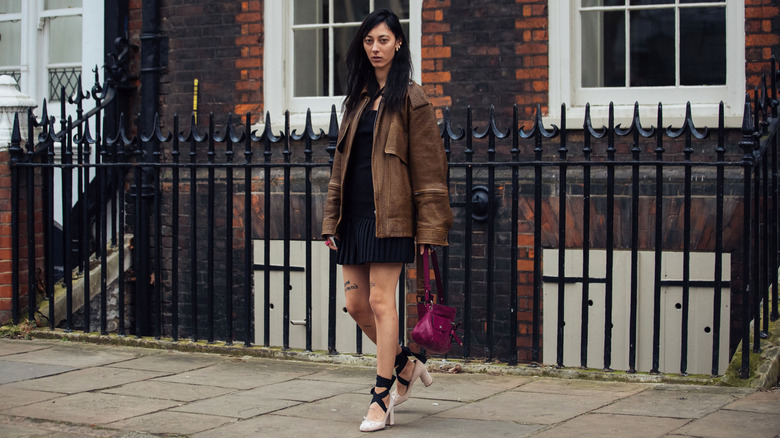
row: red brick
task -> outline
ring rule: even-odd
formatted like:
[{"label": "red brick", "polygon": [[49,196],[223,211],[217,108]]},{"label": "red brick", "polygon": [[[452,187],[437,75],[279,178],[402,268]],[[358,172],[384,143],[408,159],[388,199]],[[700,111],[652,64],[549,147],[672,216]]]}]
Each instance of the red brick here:
[{"label": "red brick", "polygon": [[262,59],[258,58],[244,58],[236,60],[235,64],[237,68],[262,68]]},{"label": "red brick", "polygon": [[422,79],[424,83],[437,82],[450,82],[451,78],[451,74],[448,72],[430,72],[422,74]]},{"label": "red brick", "polygon": [[421,54],[423,59],[446,58],[451,58],[451,51],[450,47],[423,47],[421,50]]},{"label": "red brick", "polygon": [[445,97],[432,97],[429,99],[434,106],[437,107],[441,108],[449,106],[453,105],[452,104],[451,97],[447,96]]},{"label": "red brick", "polygon": [[548,23],[547,18],[519,18],[515,20],[515,27],[518,29],[543,29],[547,27]]},{"label": "red brick", "polygon": [[521,80],[531,80],[547,76],[547,71],[544,69],[535,68],[533,69],[520,69],[516,71],[516,79]]},{"label": "red brick", "polygon": [[517,55],[532,54],[538,54],[547,53],[548,47],[546,43],[526,43],[522,44],[517,44],[515,47],[515,52]]},{"label": "red brick", "polygon": [[422,26],[422,33],[445,33],[450,32],[450,24],[441,22],[424,22]]},{"label": "red brick", "polygon": [[746,35],[746,44],[748,47],[777,45],[776,44],[780,43],[780,36],[771,34],[755,34],[751,35]]},{"label": "red brick", "polygon": [[745,19],[750,19],[754,18],[759,19],[763,19],[769,17],[778,17],[780,9],[777,7],[745,7]]},{"label": "red brick", "polygon": [[423,5],[423,9],[440,8],[446,8],[450,6],[451,4],[450,0],[424,0]]}]

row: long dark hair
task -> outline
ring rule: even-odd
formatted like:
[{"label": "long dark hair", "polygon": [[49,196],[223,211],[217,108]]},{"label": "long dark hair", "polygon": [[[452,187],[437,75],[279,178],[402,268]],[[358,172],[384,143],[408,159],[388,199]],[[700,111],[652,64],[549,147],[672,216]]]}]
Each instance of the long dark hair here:
[{"label": "long dark hair", "polygon": [[378,9],[368,15],[359,28],[348,49],[345,60],[348,72],[347,83],[347,95],[342,108],[347,114],[351,114],[358,109],[361,91],[366,88],[369,94],[373,96],[379,91],[379,86],[376,80],[374,69],[364,50],[363,41],[370,31],[379,24],[385,23],[401,43],[399,50],[395,53],[384,89],[383,98],[386,110],[393,112],[400,111],[404,104],[413,67],[408,43],[397,15],[386,9]]}]

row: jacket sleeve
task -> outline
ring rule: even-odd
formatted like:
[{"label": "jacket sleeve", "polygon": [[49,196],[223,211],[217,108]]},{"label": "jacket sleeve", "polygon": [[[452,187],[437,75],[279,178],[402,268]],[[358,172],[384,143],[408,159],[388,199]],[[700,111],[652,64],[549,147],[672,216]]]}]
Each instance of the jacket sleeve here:
[{"label": "jacket sleeve", "polygon": [[416,240],[418,244],[426,244],[442,246],[448,245],[447,236],[453,220],[447,184],[447,159],[432,105],[426,98],[421,102],[415,103],[416,99],[410,100],[409,121],[409,160],[411,181],[416,211]]},{"label": "jacket sleeve", "polygon": [[[331,170],[331,175],[327,189],[327,195],[324,209],[321,235],[324,238],[329,235],[335,235],[337,231],[337,227],[340,215],[341,205],[342,168],[343,164],[343,153],[337,148],[334,155],[333,164]],[[342,131],[345,127],[345,120],[342,120]],[[340,131],[339,140],[341,140],[343,133]]]}]

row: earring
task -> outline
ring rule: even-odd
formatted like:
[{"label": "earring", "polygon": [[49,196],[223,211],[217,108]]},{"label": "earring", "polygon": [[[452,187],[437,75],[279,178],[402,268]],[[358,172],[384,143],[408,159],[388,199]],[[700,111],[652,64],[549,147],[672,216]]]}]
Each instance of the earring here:
[{"label": "earring", "polygon": [[398,52],[400,48],[400,44],[399,46],[396,46],[395,51]]}]

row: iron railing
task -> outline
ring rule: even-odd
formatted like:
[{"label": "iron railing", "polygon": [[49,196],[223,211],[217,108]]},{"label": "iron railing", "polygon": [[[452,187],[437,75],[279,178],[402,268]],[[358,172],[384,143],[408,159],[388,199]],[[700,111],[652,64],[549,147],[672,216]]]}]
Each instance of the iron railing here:
[{"label": "iron railing", "polygon": [[[474,126],[472,108],[465,109],[465,129],[458,128],[447,108],[440,128],[450,164],[448,177],[455,222],[442,258],[446,289],[463,320],[464,345],[453,349],[451,357],[542,363],[542,315],[545,286],[557,299],[555,308],[544,308],[555,325],[554,363],[565,366],[565,345],[579,343],[579,366],[612,369],[615,349],[628,361],[627,371],[670,372],[660,365],[663,347],[661,302],[664,288],[681,287],[678,372],[688,374],[689,317],[698,311],[712,316],[711,375],[721,375],[721,336],[730,335],[730,355],[741,341],[741,373],[748,377],[750,346],[758,352],[769,320],[778,318],[778,248],[777,77],[774,59],[771,72],[753,98],[746,97],[742,131],[725,129],[722,105],[717,128],[697,128],[689,107],[684,120],[668,122],[659,103],[655,126],[644,128],[636,105],[631,127],[615,126],[611,109],[608,127],[595,128],[587,111],[581,129],[568,129],[565,106],[561,108],[562,126],[545,127],[539,107],[532,126],[521,126],[516,107],[508,128],[502,130],[492,108],[483,128]],[[334,106],[328,133],[314,131],[309,116],[302,134],[291,130],[288,117],[283,132],[274,133],[268,116],[261,130],[253,129],[251,113],[238,121],[229,114],[220,127],[212,114],[204,131],[193,118],[184,130],[175,115],[168,134],[156,118],[153,131],[133,135],[122,120],[113,139],[102,136],[100,115],[77,125],[64,119],[57,134],[44,106],[41,120],[28,113],[29,138],[35,138],[35,126],[43,132],[23,150],[17,122],[12,143],[14,273],[18,272],[19,250],[44,246],[42,266],[28,256],[29,318],[35,317],[35,267],[46,271],[46,295],[51,297],[52,244],[50,210],[55,185],[53,169],[62,169],[61,189],[65,208],[63,252],[68,261],[74,229],[84,230],[76,244],[85,249],[91,232],[99,234],[97,259],[105,263],[109,240],[118,250],[121,267],[127,254],[121,242],[132,235],[134,248],[148,246],[149,261],[133,253],[133,272],[121,272],[115,293],[101,281],[99,332],[107,333],[107,301],[117,294],[117,333],[226,342],[271,346],[269,333],[282,330],[282,348],[290,348],[291,306],[291,242],[304,241],[306,343],[298,347],[313,350],[313,282],[328,280],[327,349],[336,354],[336,268],[332,255],[328,272],[313,272],[312,254],[338,131],[337,113]],[[102,189],[111,180],[123,188],[100,210],[99,227],[70,223],[71,172],[84,172],[87,184],[94,177]],[[270,274],[277,269],[283,271],[283,326],[270,327]],[[80,327],[73,322],[72,275],[64,275],[68,303],[64,329],[93,331],[89,306],[85,306]],[[567,285],[577,284],[580,337],[573,340],[566,322]],[[614,337],[615,298],[628,302],[628,342],[618,345]],[[714,253],[711,279],[692,279],[691,256],[700,252]],[[650,355],[638,364],[641,312],[651,317]],[[682,254],[682,278],[663,279],[662,261],[672,253]],[[26,209],[27,230],[34,230],[36,216],[46,220],[44,237],[17,235],[21,209]],[[721,289],[729,287],[735,328],[721,327]],[[714,294],[711,309],[691,308],[691,288],[705,288]],[[591,306],[603,284],[603,326],[593,329]],[[254,300],[263,302],[264,339],[254,339]],[[651,279],[642,284],[639,264],[643,250],[653,255]],[[620,289],[614,276],[626,250],[629,288]],[[544,275],[543,250],[556,248],[556,275]],[[13,319],[20,320],[20,277],[13,276]],[[578,275],[567,274],[572,248],[582,252]],[[271,265],[271,241],[282,241],[282,265]],[[589,333],[601,332],[600,359],[594,361]],[[262,270],[264,296],[254,296],[253,271]],[[604,276],[593,273],[596,250],[604,251]],[[65,273],[89,264],[90,250],[84,250],[77,265],[66,263]],[[406,342],[406,308],[414,305],[401,306],[401,342]],[[55,163],[51,144],[63,143],[61,165]],[[652,308],[642,305],[641,287],[650,287]],[[256,241],[264,241],[262,260],[255,260],[252,249]],[[411,283],[402,280],[399,300],[410,301],[405,289]],[[37,212],[33,198],[44,195],[43,212]],[[715,217],[701,222],[703,205]],[[134,299],[131,315],[125,311],[128,296]],[[359,333],[353,351],[363,351]],[[732,254],[730,267],[723,264],[724,254]],[[50,305],[49,322],[55,328],[54,310]],[[677,224],[669,221],[670,215],[682,217]]]}]

